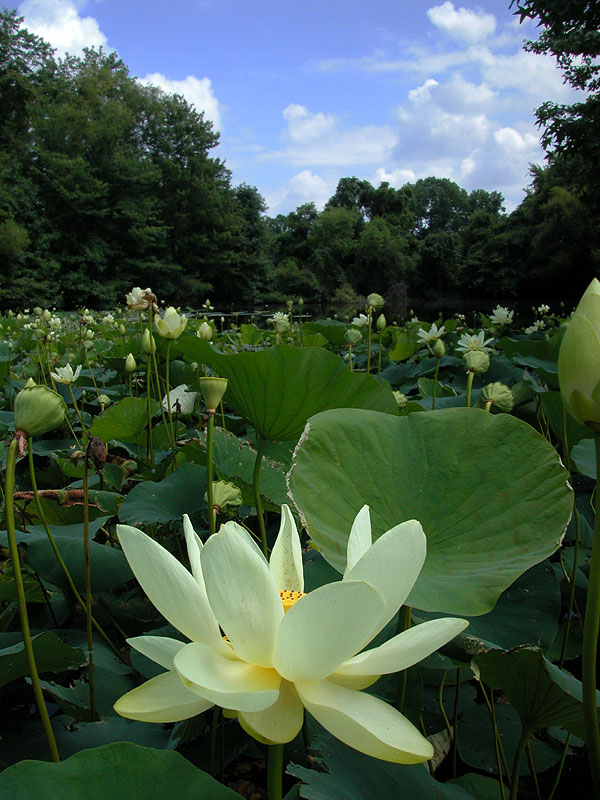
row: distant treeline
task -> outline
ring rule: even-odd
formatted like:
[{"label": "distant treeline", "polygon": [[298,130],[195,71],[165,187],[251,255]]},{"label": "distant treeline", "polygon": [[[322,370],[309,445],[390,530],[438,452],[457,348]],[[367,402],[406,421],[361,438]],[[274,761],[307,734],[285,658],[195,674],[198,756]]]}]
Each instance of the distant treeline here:
[{"label": "distant treeline", "polygon": [[524,293],[541,298],[578,296],[600,261],[598,192],[585,191],[585,164],[572,155],[554,158],[546,168],[532,167],[529,194],[514,212],[506,215],[500,192],[466,191],[448,179],[428,178],[396,189],[384,182],[377,187],[353,177],[343,178],[321,213],[311,202],[284,216],[266,217],[264,200],[254,186],[234,186],[223,161],[208,156],[219,140],[210,123],[181,97],[139,84],[116,55],[88,49],[82,58],[55,59],[50,45],[26,30],[14,11],[2,11],[0,21],[0,308],[54,305],[60,308],[107,307],[121,301],[132,285],[150,286],[169,302],[198,307],[208,294],[214,301],[239,307],[258,301],[281,301],[302,296],[306,302],[340,301],[373,291],[384,293],[394,284],[405,283],[411,296],[423,298],[482,296],[505,302]]}]

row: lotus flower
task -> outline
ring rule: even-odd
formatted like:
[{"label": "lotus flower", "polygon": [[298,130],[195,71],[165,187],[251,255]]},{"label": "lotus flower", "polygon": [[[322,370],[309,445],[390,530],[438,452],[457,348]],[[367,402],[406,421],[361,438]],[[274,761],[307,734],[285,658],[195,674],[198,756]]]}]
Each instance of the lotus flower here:
[{"label": "lotus flower", "polygon": [[57,367],[55,372],[50,372],[55,381],[65,384],[72,384],[77,380],[81,372],[82,366],[79,364],[74,372],[69,362],[65,367]]},{"label": "lotus flower", "polygon": [[439,330],[436,323],[432,323],[428,332],[424,328],[420,328],[417,333],[418,335],[417,341],[420,343],[436,342],[441,337],[445,335],[445,326],[441,325]]},{"label": "lotus flower", "polygon": [[484,339],[484,332],[480,331],[477,335],[473,334],[463,333],[459,339],[455,350],[465,353],[471,351],[480,351],[486,353],[490,353],[492,349],[486,345],[493,342],[493,338]]},{"label": "lotus flower", "polygon": [[191,574],[175,557],[143,533],[129,526],[118,526],[118,536],[126,556],[143,589],[159,611],[190,640],[189,644],[163,637],[143,636],[129,640],[133,647],[169,670],[121,697],[115,705],[116,712],[131,719],[164,722],[186,719],[215,704],[236,712],[241,725],[260,742],[281,743],[291,741],[301,729],[305,708],[332,734],[350,746],[373,757],[399,763],[417,763],[433,757],[432,745],[401,713],[384,702],[360,690],[374,683],[380,675],[401,670],[413,665],[455,637],[468,624],[465,620],[447,618],[429,621],[398,634],[379,647],[360,652],[394,616],[412,589],[425,559],[426,539],[420,524],[412,519],[391,529],[372,544],[368,506],[358,513],[348,541],[346,570],[343,579],[305,594],[300,540],[289,508],[284,504],[280,529],[269,563],[246,530],[234,522],[228,522],[203,545],[184,516],[184,528]]},{"label": "lotus flower", "polygon": [[156,317],[156,326],[158,334],[164,338],[173,340],[178,338],[183,332],[188,322],[186,315],[179,315],[174,307],[168,307],[165,311],[163,317]]}]

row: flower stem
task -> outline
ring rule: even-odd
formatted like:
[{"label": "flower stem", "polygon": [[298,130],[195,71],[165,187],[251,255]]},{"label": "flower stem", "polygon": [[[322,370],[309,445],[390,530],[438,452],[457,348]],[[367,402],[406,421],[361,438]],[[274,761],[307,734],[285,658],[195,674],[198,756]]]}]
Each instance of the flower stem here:
[{"label": "flower stem", "polygon": [[380,332],[379,335],[378,361],[378,374],[377,372],[378,381],[380,381],[381,366],[382,354],[382,332]]},{"label": "flower stem", "polygon": [[267,794],[268,800],[282,800],[283,757],[284,748],[283,744],[268,745],[267,789]]},{"label": "flower stem", "polygon": [[372,308],[369,304],[368,315],[368,340],[367,347],[368,351],[367,356],[367,373],[371,372],[370,371],[371,349],[372,322]]},{"label": "flower stem", "polygon": [[438,376],[440,363],[440,359],[438,357],[436,360],[436,367],[434,376],[434,380],[432,398],[432,410],[435,410],[436,406],[436,396],[437,392]]},{"label": "flower stem", "polygon": [[253,483],[254,495],[263,552],[264,556],[268,557],[266,530],[263,513],[259,482],[260,480],[260,472],[264,448],[264,439],[257,433],[258,440],[257,445],[257,451],[253,476]]},{"label": "flower stem", "polygon": [[83,469],[83,491],[84,559],[86,606],[86,624],[88,659],[88,678],[90,701],[91,720],[96,721],[96,710],[94,676],[93,649],[92,612],[91,573],[89,531],[89,507],[88,474],[89,443],[85,453]]},{"label": "flower stem", "polygon": [[167,406],[171,441],[172,439],[174,450],[175,448],[175,435],[173,429],[173,422],[171,405],[170,400],[170,380],[169,376],[170,366],[170,349],[172,343],[170,339],[167,344],[166,365],[166,390]]},{"label": "flower stem", "polygon": [[521,735],[515,753],[513,762],[509,800],[517,800],[518,796],[518,790],[520,771],[523,754],[524,754],[529,740],[530,732],[529,728],[523,726]]},{"label": "flower stem", "polygon": [[[403,669],[398,675],[396,707],[398,711],[402,712],[404,703],[407,683],[407,669]],[[410,629],[412,621],[412,610],[410,606],[403,605],[400,609],[398,615],[397,634]]]},{"label": "flower stem", "polygon": [[147,393],[146,401],[148,425],[147,448],[147,461],[149,452],[150,464],[153,468],[155,466],[152,436],[152,425],[151,402],[151,383],[152,379],[151,372],[151,358],[148,354],[147,364],[146,387],[146,395]]},{"label": "flower stem", "polygon": [[582,663],[583,713],[589,763],[596,794],[600,796],[600,734],[596,706],[596,680],[597,646],[600,623],[600,433],[594,432],[596,463],[596,498],[594,532],[591,563],[589,570],[589,581],[584,625]]},{"label": "flower stem", "polygon": [[467,375],[467,386],[466,390],[467,396],[467,407],[471,407],[471,398],[472,386],[475,374],[473,371],[469,371]]},{"label": "flower stem", "polygon": [[207,484],[207,499],[208,511],[209,535],[215,534],[216,524],[216,516],[214,508],[213,489],[213,446],[214,424],[214,413],[209,412],[208,416],[206,446],[206,454],[207,462],[206,466]]},{"label": "flower stem", "polygon": [[17,451],[17,439],[13,438],[9,446],[5,475],[5,515],[7,535],[15,582],[23,640],[36,703],[50,751],[52,760],[58,762],[60,758],[40,684],[31,637],[21,570],[15,530],[14,507],[14,486]]}]

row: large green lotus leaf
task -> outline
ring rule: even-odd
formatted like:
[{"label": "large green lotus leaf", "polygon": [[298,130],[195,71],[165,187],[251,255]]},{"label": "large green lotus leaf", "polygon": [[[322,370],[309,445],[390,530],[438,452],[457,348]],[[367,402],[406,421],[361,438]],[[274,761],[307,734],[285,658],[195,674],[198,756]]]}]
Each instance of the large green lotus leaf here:
[{"label": "large green lotus leaf", "polygon": [[596,462],[594,441],[590,439],[584,439],[575,446],[571,452],[571,456],[579,472],[593,479],[596,479]]},{"label": "large green lotus leaf", "polygon": [[[559,725],[580,738],[585,738],[583,722],[582,683],[546,659],[539,648],[525,645],[508,651],[494,650],[477,655],[474,660],[480,669],[482,679],[493,688],[502,690],[519,715],[524,726],[532,730]],[[596,692],[597,705],[600,705],[600,692]]]},{"label": "large green lotus leaf", "polygon": [[312,769],[292,763],[285,771],[301,780],[300,797],[310,800],[331,800],[335,798],[346,800],[399,800],[422,800],[428,798],[439,800],[473,800],[473,796],[461,787],[441,783],[435,780],[423,765],[402,765],[385,762],[365,755],[349,747],[325,733],[311,738],[311,749],[316,749],[317,760],[327,771]]},{"label": "large green lotus leaf", "polygon": [[299,437],[308,418],[316,413],[333,408],[366,408],[397,416],[397,405],[389,386],[377,382],[373,376],[350,372],[339,357],[321,348],[299,348],[281,345],[255,352],[245,352],[227,356],[222,354],[197,337],[187,337],[178,347],[195,361],[207,363],[221,376],[229,379],[225,400],[240,415],[249,420],[264,439],[291,440]]},{"label": "large green lotus leaf", "polygon": [[345,334],[348,326],[342,322],[335,320],[326,319],[304,323],[302,327],[303,333],[303,338],[305,333],[318,334],[322,335],[327,340],[335,346],[340,347],[345,346]]},{"label": "large green lotus leaf", "polygon": [[590,429],[576,421],[568,412],[564,418],[564,407],[561,395],[559,391],[550,391],[546,392],[542,392],[539,396],[541,404],[553,433],[564,446],[565,442],[565,427],[568,446],[571,447],[582,440],[593,438],[593,433]]},{"label": "large green lotus leaf", "polygon": [[[90,434],[99,438],[106,443],[115,440],[135,443],[139,434],[143,431],[148,422],[147,409],[147,401],[143,398],[125,397],[118,403],[110,406],[100,415],[96,417],[90,429]],[[151,400],[151,416],[161,408],[156,400]]]},{"label": "large green lotus leaf", "polygon": [[119,518],[121,522],[133,525],[147,523],[165,523],[181,519],[184,513],[191,514],[206,508],[205,494],[206,490],[206,468],[193,463],[185,463],[160,482],[146,481],[134,487],[119,510]]},{"label": "large green lotus leaf", "polygon": [[85,750],[59,763],[54,763],[26,760],[12,766],[3,772],[1,780],[3,800],[71,800],[84,796],[88,800],[196,800],[233,800],[241,795],[219,783],[174,751],[162,751],[124,742],[117,742],[93,749]]},{"label": "large green lotus leaf", "polygon": [[419,519],[427,536],[428,548],[426,563],[407,603],[419,609],[477,616],[491,610],[499,596],[520,574],[557,550],[571,514],[572,496],[567,473],[551,445],[525,423],[509,415],[491,415],[480,409],[457,408],[397,417],[370,411],[347,409],[324,412],[311,418],[297,448],[289,486],[309,534],[326,559],[341,572],[345,569],[348,536],[355,516],[364,504],[370,505],[374,539],[404,520]]},{"label": "large green lotus leaf", "polygon": [[[64,644],[56,634],[49,630],[32,637],[32,641],[38,672],[62,672],[68,669],[78,668],[85,664],[86,660],[82,650],[72,648]],[[16,636],[8,634],[0,634],[0,688],[12,681],[30,674],[28,663],[23,642],[18,640],[16,642],[11,641]],[[22,635],[17,634],[17,640]]]}]

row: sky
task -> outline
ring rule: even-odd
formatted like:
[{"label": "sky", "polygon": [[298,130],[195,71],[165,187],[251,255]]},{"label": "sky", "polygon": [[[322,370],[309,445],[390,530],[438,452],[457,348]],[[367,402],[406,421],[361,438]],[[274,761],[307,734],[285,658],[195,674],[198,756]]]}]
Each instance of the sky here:
[{"label": "sky", "polygon": [[386,180],[395,188],[428,176],[451,179],[466,189],[498,190],[504,195],[507,212],[517,207],[524,195],[530,163],[544,163],[533,110],[545,101],[574,102],[578,94],[564,83],[553,59],[524,52],[521,42],[538,34],[533,23],[520,24],[509,8],[510,0],[436,0],[186,0],[23,0],[17,8],[27,28],[50,42],[59,56],[93,46],[115,51],[139,80],[185,96],[220,132],[220,145],[211,153],[226,162],[234,183],[255,185],[267,202],[269,214],[287,213],[303,203],[314,202],[320,209],[334,192],[340,177],[355,176],[377,185]]}]

